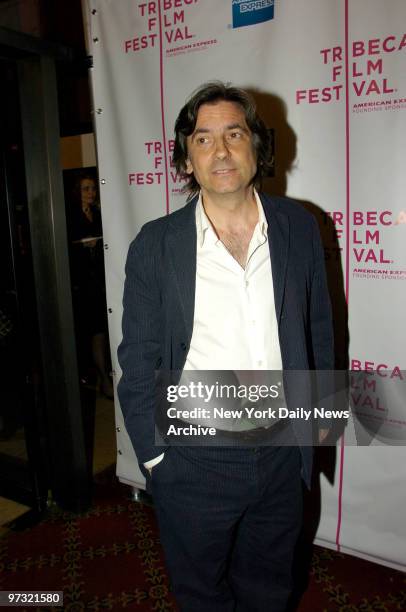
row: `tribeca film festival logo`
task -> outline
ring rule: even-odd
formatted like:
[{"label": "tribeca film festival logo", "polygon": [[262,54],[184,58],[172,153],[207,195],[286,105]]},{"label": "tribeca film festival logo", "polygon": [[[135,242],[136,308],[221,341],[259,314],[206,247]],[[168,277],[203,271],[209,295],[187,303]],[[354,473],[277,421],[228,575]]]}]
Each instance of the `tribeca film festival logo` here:
[{"label": "tribeca film festival logo", "polygon": [[274,0],[232,0],[232,8],[233,28],[237,28],[250,25],[253,25],[271,20],[274,18]]},{"label": "tribeca film festival logo", "polygon": [[[401,370],[399,365],[391,366],[382,362],[375,362],[371,360],[352,359],[349,383],[349,397],[352,414],[356,417],[357,423],[363,427],[371,439],[387,443],[404,443],[406,439],[405,381],[405,371]],[[359,436],[360,432],[357,431],[358,443],[365,444]]]},{"label": "tribeca film festival logo", "polygon": [[[359,278],[394,280],[406,280],[406,268],[393,268],[394,261],[383,246],[383,231],[387,242],[391,243],[389,232],[393,229],[396,232],[406,230],[406,210],[401,210],[398,214],[388,210],[371,210],[369,211],[352,211],[350,217],[352,224],[352,232],[350,236],[352,243],[352,254],[356,264],[353,270],[353,276]],[[343,249],[340,242],[344,235],[345,215],[343,211],[323,211],[321,215],[323,225],[328,227],[332,223],[332,232],[328,239],[327,245],[324,246],[325,260],[339,261]],[[377,270],[375,263],[383,266]],[[401,229],[395,226],[403,226]]]},{"label": "tribeca film festival logo", "polygon": [[[161,5],[162,11],[161,22],[163,41],[168,47],[165,51],[167,57],[178,55],[186,52],[203,50],[216,43],[215,39],[196,41],[196,35],[191,29],[187,21],[188,15],[192,9],[201,0],[162,0]],[[126,54],[139,52],[149,48],[159,48],[158,38],[160,21],[159,6],[157,0],[146,2],[138,3],[137,8],[138,15],[142,18],[144,25],[144,31],[140,34],[123,42],[123,49]]]},{"label": "tribeca film festival logo", "polygon": [[[356,113],[406,108],[406,95],[400,95],[395,85],[384,72],[384,58],[400,52],[405,54],[406,48],[406,33],[401,36],[389,35],[383,38],[376,38],[352,41],[349,46],[349,66],[350,92],[358,98],[362,98],[364,100],[353,104],[353,112]],[[324,48],[320,50],[321,60],[324,65],[330,67],[331,81],[327,86],[306,88],[296,90],[296,105],[326,103],[344,100],[344,54],[342,46],[335,46],[330,48]]]},{"label": "tribeca film festival logo", "polygon": [[371,210],[369,211],[352,211],[352,250],[356,265],[353,269],[353,276],[359,278],[366,278],[372,280],[406,280],[406,267],[394,268],[395,261],[382,245],[384,232],[386,245],[389,241],[388,230],[401,231],[406,227],[406,217],[405,210],[396,215],[391,210]]},{"label": "tribeca film festival logo", "polygon": [[[164,185],[164,155],[163,142],[159,140],[151,140],[144,142],[144,153],[148,161],[151,165],[149,170],[145,171],[133,171],[128,174],[128,184],[135,187],[155,185]],[[172,185],[172,193],[177,194],[183,193],[182,188],[187,179],[176,172],[172,159],[172,154],[174,149],[175,141],[171,138],[167,143],[167,148],[166,152],[169,165],[169,180]]]},{"label": "tribeca film festival logo", "polygon": [[322,223],[325,227],[325,229],[331,227],[331,232],[327,236],[324,229],[324,236],[326,237],[326,241],[323,240],[324,244],[324,249],[325,261],[340,261],[343,248],[340,245],[340,241],[343,237],[344,229],[344,213],[341,211],[320,211]]}]

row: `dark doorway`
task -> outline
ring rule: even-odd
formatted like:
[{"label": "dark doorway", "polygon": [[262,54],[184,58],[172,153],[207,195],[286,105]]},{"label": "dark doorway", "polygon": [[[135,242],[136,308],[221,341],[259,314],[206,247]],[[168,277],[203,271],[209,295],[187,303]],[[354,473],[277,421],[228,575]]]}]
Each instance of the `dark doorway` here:
[{"label": "dark doorway", "polygon": [[[67,510],[82,511],[89,507],[91,496],[91,466],[85,448],[85,436],[76,359],[62,173],[60,162],[60,133],[57,95],[56,60],[70,62],[73,56],[68,48],[0,27],[0,75],[4,86],[0,106],[0,190],[1,242],[3,271],[1,276],[2,344],[2,377],[1,381],[2,405],[0,427],[3,431],[3,446],[0,450],[0,494],[22,502],[40,512],[50,497]],[[19,438],[20,455],[13,451],[11,442],[15,435]]]},{"label": "dark doorway", "polygon": [[42,373],[31,248],[19,99],[18,69],[16,60],[0,58],[0,78],[3,85],[3,92],[0,98],[0,204],[0,259],[2,266],[0,281],[0,369],[1,373],[0,392],[0,494],[39,511],[43,510],[46,503],[49,483],[47,464],[46,439],[43,409]]}]

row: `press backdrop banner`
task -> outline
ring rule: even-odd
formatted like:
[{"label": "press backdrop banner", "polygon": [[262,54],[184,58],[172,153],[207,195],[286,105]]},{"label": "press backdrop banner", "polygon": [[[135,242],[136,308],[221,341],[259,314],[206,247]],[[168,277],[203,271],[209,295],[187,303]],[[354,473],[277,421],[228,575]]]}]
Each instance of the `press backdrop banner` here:
[{"label": "press backdrop banner", "polygon": [[[111,347],[117,383],[120,373],[115,351],[121,339],[122,298],[125,260],[129,244],[144,223],[183,206],[182,181],[171,164],[174,121],[187,96],[203,82],[214,79],[229,81],[253,92],[262,115],[275,134],[276,160],[275,177],[269,180],[268,191],[296,198],[317,216],[322,231],[335,318],[338,353],[345,368],[346,304],[348,312],[350,366],[355,370],[368,370],[375,382],[385,379],[385,389],[395,391],[405,369],[406,239],[406,33],[406,3],[402,0],[157,0],[89,0],[83,3],[90,53],[93,59],[92,77],[103,222]],[[322,514],[317,536],[319,543],[400,568],[406,568],[406,533],[404,527],[406,452],[406,409],[403,404],[389,419],[376,386],[372,384],[365,389],[353,389],[353,401],[360,410],[368,410],[371,420],[379,421],[379,433],[367,447],[347,447],[344,436],[336,447],[333,473],[321,474]],[[144,482],[124,427],[117,401],[118,477],[123,481],[142,488]]]}]

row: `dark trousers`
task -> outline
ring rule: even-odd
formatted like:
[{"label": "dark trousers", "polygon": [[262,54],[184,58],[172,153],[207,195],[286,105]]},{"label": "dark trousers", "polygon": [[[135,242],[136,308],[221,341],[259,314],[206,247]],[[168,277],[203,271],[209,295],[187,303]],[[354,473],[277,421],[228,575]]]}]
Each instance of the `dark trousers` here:
[{"label": "dark trousers", "polygon": [[294,549],[301,526],[302,512],[302,495],[300,450],[296,447],[265,447],[253,449],[231,448],[199,448],[169,447],[163,461],[153,468],[150,483],[168,570],[176,599],[182,612],[284,612],[292,587],[291,569]]}]

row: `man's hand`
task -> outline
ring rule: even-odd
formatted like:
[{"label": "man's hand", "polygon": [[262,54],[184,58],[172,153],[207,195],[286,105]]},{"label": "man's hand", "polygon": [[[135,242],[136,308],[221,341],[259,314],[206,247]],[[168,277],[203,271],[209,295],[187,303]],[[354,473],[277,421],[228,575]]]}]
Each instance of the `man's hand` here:
[{"label": "man's hand", "polygon": [[319,444],[322,444],[327,437],[330,431],[330,429],[323,428],[319,430]]}]

